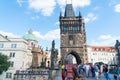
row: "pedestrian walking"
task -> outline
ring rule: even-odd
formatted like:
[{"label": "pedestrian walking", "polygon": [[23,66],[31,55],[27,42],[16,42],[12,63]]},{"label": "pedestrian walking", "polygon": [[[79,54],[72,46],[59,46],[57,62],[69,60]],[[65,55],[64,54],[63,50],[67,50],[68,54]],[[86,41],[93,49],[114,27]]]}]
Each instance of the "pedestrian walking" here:
[{"label": "pedestrian walking", "polygon": [[118,67],[119,66],[115,65],[114,70],[114,80],[117,80],[117,73]]},{"label": "pedestrian walking", "polygon": [[72,71],[73,69],[73,76],[74,74],[73,80],[81,80],[79,78],[79,74],[76,66],[73,66]]},{"label": "pedestrian walking", "polygon": [[91,68],[92,77],[95,77],[95,65],[92,65]]},{"label": "pedestrian walking", "polygon": [[83,74],[83,66],[84,65],[80,64],[79,63],[78,68],[79,75]]},{"label": "pedestrian walking", "polygon": [[94,68],[95,72],[95,76],[97,80],[99,79],[99,68],[97,64],[95,64]]},{"label": "pedestrian walking", "polygon": [[62,70],[62,80],[65,80],[66,76],[66,74],[65,70]]},{"label": "pedestrian walking", "polygon": [[111,80],[109,70],[111,69],[109,69],[107,64],[105,64],[104,69],[105,76],[106,80]]},{"label": "pedestrian walking", "polygon": [[91,65],[88,64],[84,65],[84,66],[86,77],[89,77],[90,66]]},{"label": "pedestrian walking", "polygon": [[117,71],[118,77],[119,80],[120,80],[120,66],[119,66]]}]

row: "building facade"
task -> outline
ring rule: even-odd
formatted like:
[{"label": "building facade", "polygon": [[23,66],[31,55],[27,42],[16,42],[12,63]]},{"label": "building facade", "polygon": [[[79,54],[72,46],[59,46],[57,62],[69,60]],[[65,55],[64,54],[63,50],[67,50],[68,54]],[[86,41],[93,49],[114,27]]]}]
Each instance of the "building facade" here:
[{"label": "building facade", "polygon": [[1,75],[0,76],[0,80],[13,80],[14,74],[16,71],[17,70],[25,70],[31,66],[32,59],[32,55],[31,51],[28,47],[28,45],[27,41],[22,38],[8,38],[6,35],[4,38],[4,36],[0,34],[0,54],[7,55],[9,58],[10,63],[11,61],[11,65],[8,70]]},{"label": "building facade", "polygon": [[77,64],[80,64],[81,62],[83,63],[87,63],[87,48],[85,44],[86,44],[86,37],[85,26],[84,19],[82,17],[80,11],[79,13],[78,17],[77,15],[76,17],[73,9],[72,4],[66,4],[66,6],[64,16],[62,16],[61,12],[60,15],[59,19],[60,25],[60,46],[62,61],[64,63],[66,63],[66,57],[70,54],[74,56],[76,58]]},{"label": "building facade", "polygon": [[117,54],[115,47],[111,46],[87,46],[88,56],[88,61],[89,63],[93,63],[93,64],[97,62],[102,62],[106,64],[117,64],[116,54]]}]

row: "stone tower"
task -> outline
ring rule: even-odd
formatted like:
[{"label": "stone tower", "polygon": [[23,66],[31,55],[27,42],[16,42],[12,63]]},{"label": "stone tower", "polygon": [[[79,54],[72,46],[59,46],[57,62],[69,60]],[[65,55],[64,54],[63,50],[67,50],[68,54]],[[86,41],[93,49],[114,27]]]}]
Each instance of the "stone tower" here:
[{"label": "stone tower", "polygon": [[71,54],[76,58],[77,64],[83,63],[87,63],[88,59],[87,61],[87,52],[86,41],[86,37],[85,26],[84,19],[82,17],[80,11],[79,13],[78,17],[77,15],[76,17],[73,9],[72,4],[66,4],[64,16],[62,16],[61,12],[59,17],[60,27],[60,43],[61,55],[62,63],[66,63],[66,59],[67,55]]}]

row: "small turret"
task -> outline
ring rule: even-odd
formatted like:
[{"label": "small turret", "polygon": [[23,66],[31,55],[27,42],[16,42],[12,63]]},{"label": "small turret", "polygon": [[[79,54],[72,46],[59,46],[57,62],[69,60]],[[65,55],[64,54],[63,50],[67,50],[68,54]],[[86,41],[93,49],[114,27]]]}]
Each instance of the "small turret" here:
[{"label": "small turret", "polygon": [[62,12],[60,12],[60,14],[59,18],[61,19],[62,15]]},{"label": "small turret", "polygon": [[79,17],[82,18],[81,12],[79,10]]}]

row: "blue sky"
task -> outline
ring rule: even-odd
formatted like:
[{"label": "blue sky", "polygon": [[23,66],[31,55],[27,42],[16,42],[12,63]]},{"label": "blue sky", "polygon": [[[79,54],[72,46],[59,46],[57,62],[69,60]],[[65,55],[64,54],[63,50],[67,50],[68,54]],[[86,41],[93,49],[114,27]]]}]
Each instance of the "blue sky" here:
[{"label": "blue sky", "polygon": [[40,45],[45,49],[46,47],[51,48],[51,44],[52,40],[55,40],[56,46],[56,48],[60,49],[59,48],[60,41],[59,28],[59,18],[60,10],[64,16],[64,8],[66,4],[72,3],[74,7],[74,9],[76,16],[79,14],[79,10],[85,20],[86,35],[87,39],[87,44],[90,45],[95,45],[110,46],[114,46],[116,41],[116,39],[120,40],[120,0],[0,0],[0,34],[5,35],[6,35],[9,37],[21,37],[25,35],[29,29],[32,29],[34,34],[35,34]]}]

